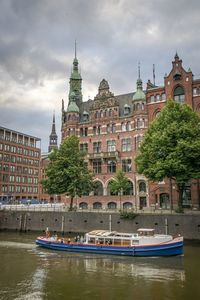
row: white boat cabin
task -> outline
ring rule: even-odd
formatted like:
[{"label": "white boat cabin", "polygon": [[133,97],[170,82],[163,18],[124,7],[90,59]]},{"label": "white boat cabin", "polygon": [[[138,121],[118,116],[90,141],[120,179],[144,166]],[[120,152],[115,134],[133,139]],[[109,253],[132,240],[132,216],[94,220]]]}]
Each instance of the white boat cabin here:
[{"label": "white boat cabin", "polygon": [[137,245],[145,245],[150,244],[148,245],[163,243],[171,241],[174,238],[170,235],[165,235],[155,234],[155,230],[153,229],[141,228],[137,230],[137,233],[121,233],[114,231],[98,230],[94,230],[90,232],[85,235],[85,243],[88,244],[104,245],[121,246],[125,246],[127,247]]}]

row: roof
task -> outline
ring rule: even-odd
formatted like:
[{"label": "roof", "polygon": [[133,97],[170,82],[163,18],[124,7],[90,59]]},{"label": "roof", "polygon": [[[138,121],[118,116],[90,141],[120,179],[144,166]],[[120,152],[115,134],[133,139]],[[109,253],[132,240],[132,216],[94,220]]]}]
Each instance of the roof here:
[{"label": "roof", "polygon": [[150,232],[152,232],[156,229],[146,228],[141,228],[136,231]]}]

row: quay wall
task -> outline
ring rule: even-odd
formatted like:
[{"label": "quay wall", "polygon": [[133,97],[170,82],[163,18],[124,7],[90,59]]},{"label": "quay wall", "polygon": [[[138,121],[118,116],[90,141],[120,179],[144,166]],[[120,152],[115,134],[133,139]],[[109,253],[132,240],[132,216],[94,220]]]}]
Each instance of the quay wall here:
[{"label": "quay wall", "polygon": [[111,222],[112,230],[123,232],[134,232],[139,228],[155,228],[155,233],[165,233],[167,228],[169,234],[176,235],[181,234],[187,239],[195,239],[200,240],[200,214],[164,214],[160,215],[156,214],[139,214],[133,220],[125,219],[121,219],[119,213],[76,212],[50,212],[46,211],[42,212],[34,211],[0,211],[0,230],[34,231],[41,231],[41,233],[45,231],[47,226],[51,232],[62,232],[66,233],[73,232],[82,233],[97,229],[104,229],[108,231],[111,217]]}]

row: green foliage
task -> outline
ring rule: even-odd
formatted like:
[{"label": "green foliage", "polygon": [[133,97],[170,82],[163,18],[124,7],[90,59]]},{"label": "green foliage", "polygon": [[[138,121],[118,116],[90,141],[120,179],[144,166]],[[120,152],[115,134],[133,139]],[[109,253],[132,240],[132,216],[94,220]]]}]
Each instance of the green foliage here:
[{"label": "green foliage", "polygon": [[146,133],[140,148],[140,153],[136,159],[137,169],[139,173],[143,173],[148,179],[155,181],[161,181],[164,177],[173,178],[176,182],[179,189],[182,184],[182,186],[192,178],[199,178],[200,176],[200,116],[195,113],[188,105],[174,102],[176,101],[168,100],[167,104],[160,114],[150,125]]},{"label": "green foliage", "polygon": [[120,171],[117,171],[116,176],[115,176],[113,181],[111,181],[109,186],[111,191],[111,192],[122,195],[124,191],[125,193],[130,187],[130,181],[129,183],[128,179],[125,174],[122,170],[118,170]]},{"label": "green foliage", "polygon": [[70,209],[73,205],[73,199],[76,195],[81,197],[84,193],[88,193],[93,190],[93,183],[92,179],[93,175],[89,172],[85,164],[84,159],[84,155],[79,149],[79,139],[75,136],[71,136],[64,141],[59,150],[55,150],[49,154],[49,158],[50,162],[47,167],[46,170],[47,179],[43,180],[42,184],[49,194],[66,194],[70,196],[71,200]]},{"label": "green foliage", "polygon": [[138,216],[138,214],[131,211],[131,212],[124,211],[120,211],[120,218],[123,219],[133,220],[134,219]]}]

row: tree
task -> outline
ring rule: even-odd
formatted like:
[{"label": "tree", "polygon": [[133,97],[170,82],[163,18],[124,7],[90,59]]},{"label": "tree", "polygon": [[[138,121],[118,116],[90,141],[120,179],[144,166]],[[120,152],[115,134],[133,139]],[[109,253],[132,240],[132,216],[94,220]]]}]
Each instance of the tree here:
[{"label": "tree", "polygon": [[200,116],[195,113],[187,104],[179,104],[172,100],[168,100],[166,105],[159,115],[150,125],[144,137],[144,139],[141,145],[139,154],[136,158],[137,169],[139,173],[143,173],[147,178],[153,181],[160,181],[164,179],[164,177],[175,180],[179,194],[179,207],[182,208],[182,196],[185,185],[191,178],[200,178]]},{"label": "tree", "polygon": [[120,211],[121,209],[121,197],[123,194],[123,192],[126,192],[130,187],[130,181],[129,183],[128,179],[125,174],[122,170],[118,170],[120,171],[117,171],[116,176],[115,176],[113,181],[110,182],[110,188],[111,192],[118,194],[119,194],[120,198]]},{"label": "tree", "polygon": [[84,193],[88,193],[93,190],[93,177],[92,173],[88,170],[84,160],[85,153],[81,152],[79,149],[79,139],[75,136],[71,136],[64,141],[59,150],[55,150],[49,154],[49,158],[50,162],[47,167],[46,170],[47,179],[43,180],[42,183],[44,187],[48,192],[50,194],[66,194],[70,196],[70,211],[73,207],[73,200],[75,196],[81,197]]}]

